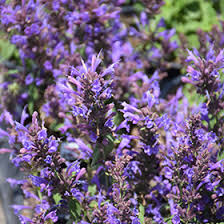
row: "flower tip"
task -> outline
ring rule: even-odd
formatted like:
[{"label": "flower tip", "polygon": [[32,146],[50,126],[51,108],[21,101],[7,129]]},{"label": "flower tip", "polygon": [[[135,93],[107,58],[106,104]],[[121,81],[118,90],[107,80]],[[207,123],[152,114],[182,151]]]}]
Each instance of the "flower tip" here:
[{"label": "flower tip", "polygon": [[188,78],[184,76],[185,77],[181,77],[181,81],[184,83],[188,83],[193,84],[192,80],[191,80]]}]

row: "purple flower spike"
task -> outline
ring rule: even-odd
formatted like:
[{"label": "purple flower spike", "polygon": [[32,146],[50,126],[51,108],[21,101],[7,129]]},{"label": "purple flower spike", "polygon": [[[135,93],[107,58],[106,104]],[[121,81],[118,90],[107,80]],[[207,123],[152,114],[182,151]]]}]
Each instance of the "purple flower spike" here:
[{"label": "purple flower spike", "polygon": [[39,141],[43,140],[47,138],[47,133],[45,129],[44,129],[39,132],[38,133],[38,139]]}]

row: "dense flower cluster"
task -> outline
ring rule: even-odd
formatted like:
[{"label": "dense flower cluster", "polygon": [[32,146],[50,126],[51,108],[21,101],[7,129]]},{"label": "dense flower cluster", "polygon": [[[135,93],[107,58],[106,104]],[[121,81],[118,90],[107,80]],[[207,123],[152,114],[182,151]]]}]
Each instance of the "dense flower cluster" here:
[{"label": "dense flower cluster", "polygon": [[165,158],[164,165],[164,170],[163,168],[164,176],[171,182],[170,190],[168,197],[172,216],[173,214],[173,223],[180,223],[180,219],[185,223],[198,223],[211,222],[223,220],[223,195],[218,193],[219,191],[223,192],[223,162],[216,160],[217,148],[215,145],[216,137],[213,133],[205,132],[202,127],[200,114],[192,115],[192,116],[186,125],[186,129],[182,133],[178,133],[177,140],[172,148],[172,153]]},{"label": "dense flower cluster", "polygon": [[221,50],[217,55],[214,51],[212,45],[210,49],[206,54],[206,58],[200,58],[196,50],[196,55],[189,51],[189,57],[186,59],[193,62],[193,65],[187,67],[188,75],[192,78],[190,79],[183,77],[183,81],[188,82],[192,84],[196,87],[198,94],[205,96],[204,102],[203,103],[201,113],[202,111],[202,119],[206,121],[207,130],[211,131],[211,130],[215,132],[218,138],[218,141],[221,146],[221,150],[223,150],[223,140],[224,142],[222,131],[224,126],[223,121],[223,106],[224,108],[223,99],[224,101],[223,92],[224,83],[221,79],[221,70],[223,67],[223,63],[224,59],[223,50]]},{"label": "dense flower cluster", "polygon": [[[7,139],[8,147],[0,148],[0,153],[11,153],[11,160],[23,173],[24,178],[20,180],[7,178],[12,187],[19,185],[24,196],[24,205],[11,205],[22,224],[42,223],[115,224],[172,223],[224,223],[224,162],[223,158],[224,144],[224,85],[223,81],[224,51],[220,49],[223,44],[220,28],[214,27],[220,35],[198,31],[201,42],[199,49],[185,50],[188,56],[181,52],[185,47],[183,38],[180,49],[174,39],[175,29],[168,30],[163,19],[155,22],[154,17],[165,2],[161,0],[128,1],[88,0],[75,1],[71,0],[38,0],[4,1],[0,2],[0,26],[16,50],[15,56],[1,63],[0,138]],[[181,80],[185,83],[192,85],[201,100],[200,105],[190,105],[181,88],[177,88]],[[171,84],[170,73],[177,72],[181,74],[182,70],[188,74],[173,80],[177,83],[165,90],[164,84],[167,79]],[[140,6],[141,10],[136,10],[135,5]],[[183,66],[177,63],[182,62]]]}]

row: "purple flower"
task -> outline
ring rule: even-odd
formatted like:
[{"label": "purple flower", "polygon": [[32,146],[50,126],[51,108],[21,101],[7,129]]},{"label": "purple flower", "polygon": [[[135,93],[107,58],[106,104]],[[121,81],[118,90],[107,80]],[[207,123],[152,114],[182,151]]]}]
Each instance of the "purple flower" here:
[{"label": "purple flower", "polygon": [[11,41],[12,44],[21,45],[26,45],[27,43],[27,37],[26,36],[18,35],[13,35]]},{"label": "purple flower", "polygon": [[30,25],[32,26],[26,27],[25,32],[26,35],[30,37],[30,36],[34,35],[38,35],[40,31],[40,29],[39,25],[34,23],[35,24]]},{"label": "purple flower", "polygon": [[22,224],[32,223],[32,220],[29,218],[22,215],[18,215],[19,219],[21,223]]},{"label": "purple flower", "polygon": [[13,208],[16,215],[18,215],[21,210],[28,209],[32,209],[32,207],[31,206],[19,205],[12,205],[11,207]]},{"label": "purple flower", "polygon": [[46,159],[44,161],[49,164],[51,164],[52,160],[52,156],[48,155],[47,155]]},{"label": "purple flower", "polygon": [[67,176],[72,176],[73,172],[76,174],[79,172],[80,172],[80,165],[79,161],[75,161],[75,162],[69,164],[66,171]]},{"label": "purple flower", "polygon": [[147,25],[149,22],[149,20],[147,15],[144,11],[142,12],[141,12],[140,16],[140,20],[143,26]]},{"label": "purple flower", "polygon": [[91,149],[84,143],[83,142],[81,139],[77,139],[74,141],[78,144],[80,152],[81,152],[82,156],[82,158],[90,158],[92,154],[92,149]]},{"label": "purple flower", "polygon": [[22,160],[28,163],[30,163],[32,158],[32,155],[30,154],[25,154],[24,156],[23,154]]},{"label": "purple flower", "polygon": [[33,146],[33,143],[32,142],[28,140],[24,140],[23,145],[24,148],[28,150],[31,150]]},{"label": "purple flower", "polygon": [[165,176],[167,179],[171,179],[172,178],[173,172],[169,167],[166,167],[164,168]]},{"label": "purple flower", "polygon": [[51,71],[53,69],[52,65],[50,61],[46,61],[44,64],[44,66],[47,71]]},{"label": "purple flower", "polygon": [[46,180],[43,178],[36,176],[30,175],[29,177],[31,178],[32,182],[35,186],[40,187],[41,184],[47,184],[48,183],[47,180]]},{"label": "purple flower", "polygon": [[23,192],[25,196],[25,198],[32,198],[38,201],[39,201],[39,196],[38,198],[35,194],[24,189],[23,188]]},{"label": "purple flower", "polygon": [[81,199],[84,198],[84,196],[80,191],[75,188],[72,188],[71,191],[73,197],[74,197],[79,201],[83,200]]},{"label": "purple flower", "polygon": [[130,143],[132,139],[136,139],[137,138],[136,136],[126,135],[122,135],[122,137],[121,135],[122,139],[117,149],[117,154],[120,155],[122,151],[123,148],[130,148],[129,142]]},{"label": "purple flower", "polygon": [[26,105],[23,110],[22,113],[20,122],[23,126],[25,121],[29,116],[26,112],[27,106],[28,105]]},{"label": "purple flower", "polygon": [[138,218],[136,217],[131,217],[132,221],[132,223],[130,224],[141,224]]},{"label": "purple flower", "polygon": [[29,74],[26,76],[25,83],[26,85],[30,85],[33,81],[34,80],[31,74]]},{"label": "purple flower", "polygon": [[27,182],[27,180],[18,180],[11,178],[7,178],[7,182],[9,183],[11,187],[14,187],[18,185],[21,185]]},{"label": "purple flower", "polygon": [[45,216],[44,219],[45,221],[50,219],[51,220],[54,222],[57,222],[58,221],[58,217],[55,209],[54,211],[52,211]]},{"label": "purple flower", "polygon": [[185,173],[187,176],[189,180],[189,184],[190,183],[193,175],[194,175],[194,171],[193,168],[188,168],[185,172]]},{"label": "purple flower", "polygon": [[180,222],[180,217],[178,215],[174,215],[174,217],[172,219],[173,224],[179,224]]},{"label": "purple flower", "polygon": [[9,137],[9,134],[5,131],[0,128],[0,138],[5,137]]},{"label": "purple flower", "polygon": [[49,147],[48,151],[49,153],[53,153],[57,151],[58,144],[57,140],[53,139],[53,137],[50,137],[49,140],[48,148]]},{"label": "purple flower", "polygon": [[46,129],[44,129],[38,132],[38,139],[39,141],[43,140],[47,138],[47,134]]},{"label": "purple flower", "polygon": [[155,104],[156,100],[154,96],[155,95],[152,95],[148,90],[146,94],[147,96],[148,107],[151,109],[154,104]]},{"label": "purple flower", "polygon": [[28,132],[28,129],[26,127],[19,123],[15,121],[16,129],[17,131],[21,131]]},{"label": "purple flower", "polygon": [[102,88],[99,80],[97,79],[93,82],[92,86],[92,90],[98,94],[99,94]]},{"label": "purple flower", "polygon": [[145,119],[145,125],[148,126],[146,127],[150,129],[151,128],[154,126],[154,121],[152,119],[151,120],[149,116],[146,116]]},{"label": "purple flower", "polygon": [[37,214],[41,214],[39,213],[43,212],[43,209],[45,211],[49,209],[50,207],[49,203],[45,200],[42,200],[41,203],[36,206],[35,211]]}]

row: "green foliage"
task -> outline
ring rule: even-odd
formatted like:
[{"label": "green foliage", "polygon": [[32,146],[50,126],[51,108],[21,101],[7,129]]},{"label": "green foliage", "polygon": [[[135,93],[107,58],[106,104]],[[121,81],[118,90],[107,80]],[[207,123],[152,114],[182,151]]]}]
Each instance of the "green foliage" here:
[{"label": "green foliage", "polygon": [[216,12],[212,5],[212,1],[198,0],[187,0],[189,1],[181,0],[165,0],[166,4],[161,8],[161,13],[159,16],[164,18],[166,22],[170,27],[174,27],[179,32],[185,33],[185,34],[193,32],[199,28],[203,29],[204,31],[208,31],[211,29],[212,25],[218,23],[218,19],[216,13]]},{"label": "green foliage", "polygon": [[10,59],[13,55],[15,51],[15,46],[9,43],[10,42],[4,39],[0,39],[0,63],[1,63],[6,60]]},{"label": "green foliage", "polygon": [[89,205],[91,209],[92,208],[96,208],[98,204],[96,201],[91,201]]},{"label": "green foliage", "polygon": [[[218,156],[218,161],[219,161],[224,159],[224,152],[223,152],[219,155]],[[224,224],[224,223],[223,222],[223,224]]]},{"label": "green foliage", "polygon": [[70,213],[72,217],[71,218],[75,221],[81,220],[80,219],[81,212],[81,208],[80,204],[77,199],[71,198],[69,201],[69,206],[68,204],[70,212]]},{"label": "green foliage", "polygon": [[139,206],[139,213],[138,218],[140,219],[140,223],[143,224],[145,224],[144,217],[145,213],[145,209],[143,205],[141,203]]},{"label": "green foliage", "polygon": [[122,113],[118,112],[120,111],[113,110],[117,113],[116,114],[113,119],[114,124],[117,126],[122,122],[123,116],[122,118]]},{"label": "green foliage", "polygon": [[190,105],[190,106],[195,105],[199,105],[199,103],[204,102],[205,102],[206,97],[198,94],[196,93],[196,89],[190,84],[185,84],[183,88],[183,93],[186,98],[187,98]]},{"label": "green foliage", "polygon": [[50,129],[56,132],[59,131],[59,128],[63,127],[63,123],[57,123],[57,121],[53,121],[50,125]]},{"label": "green foliage", "polygon": [[[197,37],[196,32],[199,28],[205,31],[210,31],[213,25],[218,23],[219,18],[217,16],[216,10],[214,7],[214,2],[211,0],[177,0],[165,0],[165,4],[161,8],[161,13],[155,17],[157,21],[162,18],[164,18],[168,28],[175,28],[178,34],[183,33],[187,36],[188,40],[194,47],[198,46],[198,41]],[[224,3],[220,3],[220,7],[224,15]],[[222,2],[224,1],[219,1]]]},{"label": "green foliage", "polygon": [[98,161],[99,161],[101,154],[99,148],[96,146],[93,151],[92,160],[91,166],[94,167],[92,166],[96,166]]},{"label": "green foliage", "polygon": [[134,4],[134,9],[138,12],[142,12],[140,11],[144,10],[144,6],[141,4],[137,2],[137,3]]},{"label": "green foliage", "polygon": [[219,4],[220,10],[222,13],[222,20],[224,17],[224,1],[221,1],[219,2],[220,6]]},{"label": "green foliage", "polygon": [[114,148],[114,144],[115,138],[110,134],[109,134],[105,136],[106,140],[107,138],[108,144],[104,145],[104,149],[102,153],[101,147],[99,143],[96,144],[96,146],[93,151],[92,160],[91,166],[94,167],[92,166],[97,166],[99,160],[104,159],[111,153]]},{"label": "green foliage", "polygon": [[41,201],[43,197],[42,198],[42,194],[39,187],[37,189],[38,198],[39,197]]},{"label": "green foliage", "polygon": [[20,87],[18,83],[13,83],[9,85],[8,88],[11,93],[15,95],[19,92]]},{"label": "green foliage", "polygon": [[35,102],[37,102],[39,98],[39,95],[37,86],[35,86],[34,84],[30,86],[28,92],[29,97],[30,97],[28,105],[28,109],[30,114],[32,114],[34,112],[35,106]]},{"label": "green foliage", "polygon": [[58,205],[61,199],[62,199],[60,194],[58,193],[57,193],[53,195],[53,199],[54,199],[56,205]]},{"label": "green foliage", "polygon": [[171,216],[165,219],[165,222],[168,224],[172,224],[172,219],[174,215]]},{"label": "green foliage", "polygon": [[88,191],[92,197],[93,196],[94,196],[96,192],[96,185],[89,185],[88,187]]}]

